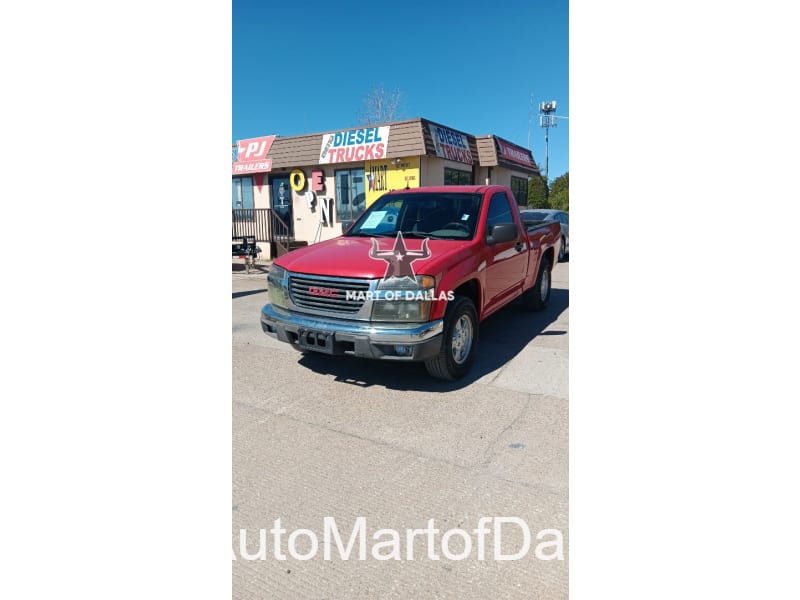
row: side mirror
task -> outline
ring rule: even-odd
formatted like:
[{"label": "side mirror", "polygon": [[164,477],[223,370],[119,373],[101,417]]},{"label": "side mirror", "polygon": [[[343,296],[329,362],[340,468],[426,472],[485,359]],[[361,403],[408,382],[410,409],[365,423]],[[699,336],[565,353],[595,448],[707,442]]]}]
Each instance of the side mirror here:
[{"label": "side mirror", "polygon": [[517,240],[518,238],[518,229],[516,224],[512,223],[504,223],[494,225],[486,240],[489,245]]}]

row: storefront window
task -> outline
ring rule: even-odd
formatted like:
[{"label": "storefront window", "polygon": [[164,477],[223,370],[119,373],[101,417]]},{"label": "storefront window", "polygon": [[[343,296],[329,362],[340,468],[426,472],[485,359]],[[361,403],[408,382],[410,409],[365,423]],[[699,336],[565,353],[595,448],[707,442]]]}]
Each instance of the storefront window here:
[{"label": "storefront window", "polygon": [[336,213],[338,221],[342,223],[343,231],[366,209],[366,197],[364,183],[365,170],[361,169],[339,170],[335,172],[336,190]]},{"label": "storefront window", "polygon": [[522,178],[511,176],[511,189],[514,194],[517,204],[523,206],[527,206],[528,194],[528,182],[527,178]]},{"label": "storefront window", "polygon": [[444,170],[444,185],[468,185],[472,184],[472,173],[469,171],[463,171],[445,167]]},{"label": "storefront window", "polygon": [[232,209],[251,209],[254,207],[253,188],[252,177],[236,177],[232,179]]},{"label": "storefront window", "polygon": [[254,205],[253,186],[253,182],[251,177],[237,177],[232,179],[232,208],[235,212],[233,214],[234,220],[250,220],[254,219],[254,213],[253,209]]}]

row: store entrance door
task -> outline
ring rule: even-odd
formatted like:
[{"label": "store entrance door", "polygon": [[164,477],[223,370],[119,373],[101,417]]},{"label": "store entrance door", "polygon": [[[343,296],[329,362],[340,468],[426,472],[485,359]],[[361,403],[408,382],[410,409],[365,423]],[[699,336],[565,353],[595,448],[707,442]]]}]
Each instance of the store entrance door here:
[{"label": "store entrance door", "polygon": [[288,176],[271,177],[271,198],[270,196],[271,207],[276,215],[288,226],[290,237],[294,238],[292,206],[292,194]]}]

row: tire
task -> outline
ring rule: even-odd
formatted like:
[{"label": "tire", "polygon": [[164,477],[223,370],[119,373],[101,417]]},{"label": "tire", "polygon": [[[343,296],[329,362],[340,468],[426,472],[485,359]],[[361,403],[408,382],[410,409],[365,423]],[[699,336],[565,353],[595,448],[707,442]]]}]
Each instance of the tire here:
[{"label": "tire", "polygon": [[522,296],[523,303],[527,309],[534,311],[539,311],[544,309],[547,305],[549,301],[551,293],[551,273],[552,267],[548,258],[543,258],[539,270],[536,281],[533,287],[526,291]]},{"label": "tire", "polygon": [[464,296],[458,296],[448,305],[445,315],[442,344],[439,352],[436,356],[425,361],[425,365],[429,374],[436,378],[450,381],[458,379],[467,374],[474,360],[475,350],[478,339],[478,320],[476,308],[471,300]]},{"label": "tire", "polygon": [[561,238],[561,243],[559,251],[558,260],[558,262],[565,262],[566,258],[566,239],[563,235]]}]

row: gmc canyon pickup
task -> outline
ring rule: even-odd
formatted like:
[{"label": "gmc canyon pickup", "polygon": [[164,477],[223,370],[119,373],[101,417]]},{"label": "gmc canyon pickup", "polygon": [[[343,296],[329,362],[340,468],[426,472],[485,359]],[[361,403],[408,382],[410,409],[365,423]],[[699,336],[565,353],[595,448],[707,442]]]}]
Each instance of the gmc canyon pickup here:
[{"label": "gmc canyon pickup", "polygon": [[268,303],[261,310],[262,331],[303,351],[401,361],[424,361],[430,375],[449,381],[466,375],[474,359],[480,321],[519,298],[529,310],[543,310],[550,298],[552,264],[559,253],[560,227],[556,221],[523,221],[510,188],[496,185],[427,187],[392,191],[375,200],[341,236],[287,253],[274,261],[268,275]]}]

